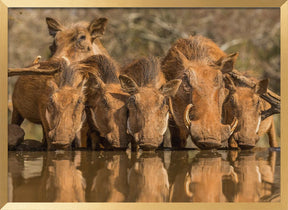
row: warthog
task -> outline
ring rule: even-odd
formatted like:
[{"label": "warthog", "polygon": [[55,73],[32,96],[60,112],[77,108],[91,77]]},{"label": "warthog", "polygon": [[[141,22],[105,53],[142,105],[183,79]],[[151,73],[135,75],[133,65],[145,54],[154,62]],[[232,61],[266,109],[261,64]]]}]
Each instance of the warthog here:
[{"label": "warthog", "polygon": [[101,43],[99,39],[104,33],[107,23],[107,18],[102,17],[100,18],[96,18],[92,21],[90,23],[86,22],[79,22],[68,27],[63,26],[60,22],[52,18],[46,17],[46,22],[48,26],[49,33],[54,39],[50,47],[51,53],[52,58],[62,58],[63,56],[67,57],[71,61],[81,60],[89,56],[99,54],[104,54],[107,56],[109,56],[106,50]]},{"label": "warthog", "polygon": [[258,82],[253,78],[249,78],[257,84],[253,87],[247,86],[246,83],[242,82],[236,78],[232,79],[228,74],[226,80],[226,86],[230,92],[228,97],[224,105],[224,110],[223,115],[226,123],[231,123],[231,122],[235,116],[239,121],[238,125],[235,131],[229,140],[229,147],[239,147],[243,149],[247,148],[248,149],[254,147],[258,141],[259,137],[267,133],[269,138],[269,143],[271,147],[277,147],[275,128],[273,117],[273,115],[265,119],[261,119],[261,115],[264,110],[268,110],[271,106],[269,103],[260,97],[263,94],[267,92],[268,84],[268,79],[263,80]]},{"label": "warthog", "polygon": [[233,131],[237,123],[236,119],[229,125],[225,125],[221,123],[222,109],[222,105],[227,94],[225,90],[225,84],[223,80],[223,75],[232,71],[237,54],[235,53],[227,56],[215,43],[208,39],[201,36],[191,37],[184,39],[180,39],[172,46],[165,57],[162,62],[162,68],[167,80],[177,79],[181,79],[182,83],[177,93],[172,99],[173,120],[169,127],[170,127],[172,146],[177,147],[184,147],[186,144],[186,140],[190,132],[190,134],[193,142],[201,149],[208,149],[220,147],[222,142],[228,140]]},{"label": "warthog", "polygon": [[[75,137],[77,132],[81,129],[83,120],[85,119],[84,106],[85,99],[84,88],[85,82],[79,72],[71,69],[67,66],[62,71],[60,75],[61,81],[58,86],[52,76],[22,76],[16,83],[13,94],[13,104],[12,123],[20,125],[25,118],[34,123],[41,124],[43,128],[43,134],[44,144],[48,146],[48,149],[52,149],[55,146],[65,147],[70,146]],[[28,77],[31,81],[27,82]]]},{"label": "warthog", "polygon": [[[74,131],[78,130],[78,118],[81,119],[81,114],[75,116],[75,111],[79,110],[81,111],[84,100],[82,90],[84,83],[79,83],[83,78],[77,74],[69,72],[70,68],[63,67],[61,75],[57,74],[53,75],[21,76],[16,82],[12,98],[13,104],[12,123],[21,125],[25,118],[34,123],[42,124],[43,130],[43,141],[46,146],[47,142],[50,149],[52,139],[54,144],[65,146],[71,143]],[[50,35],[54,36],[54,40],[51,48],[52,56],[48,63],[55,63],[60,58],[64,58],[70,62],[74,62],[97,53],[106,53],[100,51],[103,47],[97,38],[104,33],[105,28],[107,21],[106,17],[93,20],[90,24],[86,23],[76,24],[69,28],[64,27],[58,22],[51,18],[47,18],[47,22]],[[67,110],[67,106],[73,107],[78,110]],[[61,126],[65,127],[62,134],[60,135]],[[62,96],[58,97],[60,91]],[[71,116],[66,116],[69,112]],[[61,91],[58,90],[61,85]],[[64,118],[64,110],[66,114]],[[69,87],[66,91],[66,86]],[[96,48],[99,50],[92,50]]]},{"label": "warthog", "polygon": [[118,77],[119,76],[117,65],[113,61],[113,60],[103,55],[96,55],[80,62],[85,65],[86,65],[87,69],[81,69],[93,73],[94,76],[90,77],[88,82],[87,97],[87,107],[90,107],[87,111],[89,114],[87,119],[91,129],[99,133],[100,137],[96,142],[92,142],[92,146],[94,149],[94,143],[96,143],[95,145],[101,144],[108,149],[113,148],[127,148],[128,144],[131,140],[131,136],[127,132],[127,114],[126,101],[128,100],[129,94],[122,91]]},{"label": "warthog", "polygon": [[128,133],[132,135],[134,138],[135,143],[144,149],[158,148],[163,141],[163,136],[167,129],[169,115],[167,101],[168,97],[175,95],[182,80],[172,80],[165,83],[165,79],[159,64],[158,59],[152,57],[141,59],[134,62],[123,69],[119,77],[122,88],[125,92],[129,93],[130,96],[127,103],[128,113],[128,119],[127,123]]}]

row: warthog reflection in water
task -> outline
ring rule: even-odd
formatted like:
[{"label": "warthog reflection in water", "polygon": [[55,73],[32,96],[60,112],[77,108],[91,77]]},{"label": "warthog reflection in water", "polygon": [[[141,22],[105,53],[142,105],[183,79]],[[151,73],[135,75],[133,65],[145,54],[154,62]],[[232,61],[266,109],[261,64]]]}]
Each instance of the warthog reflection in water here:
[{"label": "warthog reflection in water", "polygon": [[85,151],[69,152],[26,152],[18,153],[9,151],[9,201],[17,202],[21,201],[64,202],[76,201],[101,202],[218,202],[243,202],[280,201],[280,181],[279,152],[266,150],[253,152],[223,151],[214,152],[204,151],[160,151],[155,153],[147,152],[140,153],[112,152],[89,152]]},{"label": "warthog reflection in water", "polygon": [[[47,153],[31,153],[32,158],[29,163],[29,158],[25,158],[24,161],[19,161],[19,156],[15,155],[9,157],[9,162],[16,160],[17,165],[10,163],[9,166],[9,172],[12,178],[13,188],[8,190],[11,192],[11,201],[29,201],[33,202],[37,201],[58,202],[81,202],[85,201],[85,194],[86,182],[82,175],[82,173],[78,168],[81,160],[80,153],[65,152],[60,154],[51,153]],[[37,160],[41,156],[42,164],[40,165],[34,165],[32,160]],[[21,175],[25,170],[31,172],[27,174],[27,179],[23,179]],[[22,166],[22,170],[16,165]],[[39,171],[39,173],[33,173],[33,171]],[[22,173],[19,173],[19,168],[20,170]],[[25,164],[28,162],[27,167]]]}]

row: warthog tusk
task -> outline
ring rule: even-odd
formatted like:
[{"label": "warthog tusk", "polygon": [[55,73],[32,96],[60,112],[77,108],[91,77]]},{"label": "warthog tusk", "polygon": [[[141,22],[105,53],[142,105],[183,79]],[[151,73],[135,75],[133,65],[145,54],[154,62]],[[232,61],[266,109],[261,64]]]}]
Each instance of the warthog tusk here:
[{"label": "warthog tusk", "polygon": [[188,172],[187,171],[185,178],[185,191],[187,196],[191,198],[192,196],[193,198],[193,192],[190,191],[191,178],[190,177]]},{"label": "warthog tusk", "polygon": [[236,117],[235,116],[230,126],[231,128],[230,132],[230,136],[233,134],[238,124],[238,121]]},{"label": "warthog tusk", "polygon": [[187,129],[189,129],[191,124],[191,121],[189,115],[190,111],[193,106],[193,104],[189,104],[189,106],[188,104],[184,112],[184,122]]}]

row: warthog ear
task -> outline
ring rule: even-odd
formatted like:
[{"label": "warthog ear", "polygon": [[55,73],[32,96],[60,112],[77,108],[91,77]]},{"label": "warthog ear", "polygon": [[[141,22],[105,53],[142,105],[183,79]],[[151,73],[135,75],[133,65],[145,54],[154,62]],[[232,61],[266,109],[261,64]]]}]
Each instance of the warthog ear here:
[{"label": "warthog ear", "polygon": [[263,79],[265,80],[262,80],[256,84],[255,88],[255,92],[260,95],[265,93],[267,92],[269,80],[267,79]]},{"label": "warthog ear", "polygon": [[61,23],[60,23],[54,19],[49,17],[46,17],[46,22],[48,26],[49,34],[54,37],[55,37],[55,36],[58,31],[62,31],[64,28]]},{"label": "warthog ear", "polygon": [[124,75],[120,75],[119,78],[121,86],[124,92],[126,92],[132,95],[133,94],[137,93],[138,91],[138,86],[135,82],[134,80],[129,77]]},{"label": "warthog ear", "polygon": [[182,81],[183,80],[177,79],[173,80],[172,80],[163,85],[160,89],[160,92],[165,96],[174,96],[177,92],[180,85]]},{"label": "warthog ear", "polygon": [[51,88],[52,92],[54,92],[58,89],[58,85],[52,80],[48,80],[50,81],[47,81],[47,85]]},{"label": "warthog ear", "polygon": [[176,46],[172,51],[173,58],[174,56],[182,65],[184,69],[190,68],[189,67],[191,62],[187,58]]},{"label": "warthog ear", "polygon": [[103,35],[105,31],[108,20],[108,19],[103,17],[101,18],[97,18],[92,21],[91,22],[88,28],[88,29],[90,33],[91,37],[95,39],[96,38]]},{"label": "warthog ear", "polygon": [[232,71],[234,67],[234,64],[238,56],[238,53],[233,53],[231,54],[226,57],[220,60],[222,61],[218,62],[216,62],[220,64],[222,73],[227,73]]}]

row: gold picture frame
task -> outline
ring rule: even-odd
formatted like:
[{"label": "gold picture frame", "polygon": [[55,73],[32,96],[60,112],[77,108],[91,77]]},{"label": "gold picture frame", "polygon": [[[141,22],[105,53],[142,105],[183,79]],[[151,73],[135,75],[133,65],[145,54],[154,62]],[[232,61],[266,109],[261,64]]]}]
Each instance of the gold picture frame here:
[{"label": "gold picture frame", "polygon": [[[1,136],[0,159],[0,208],[4,210],[33,209],[37,210],[48,209],[102,209],[102,210],[135,208],[140,209],[192,209],[205,209],[209,208],[214,209],[259,209],[263,210],[280,209],[288,209],[288,166],[285,160],[288,160],[288,144],[286,140],[288,137],[288,129],[284,129],[288,122],[288,82],[288,47],[288,0],[237,0],[233,1],[229,0],[207,1],[199,0],[160,0],[156,1],[148,0],[144,1],[140,0],[123,0],[105,1],[95,0],[91,1],[85,0],[63,0],[59,1],[53,0],[46,1],[46,0],[39,1],[31,0],[0,0],[0,57],[0,85],[1,83],[0,94],[1,98],[0,105],[0,126]],[[7,165],[8,152],[7,148],[8,130],[7,124],[8,118],[7,114],[8,82],[8,76],[7,72],[8,66],[8,8],[44,8],[46,7],[53,8],[64,8],[111,7],[116,8],[123,7],[127,8],[132,7],[151,7],[155,8],[160,7],[170,8],[179,7],[215,8],[219,7],[226,8],[280,8],[281,34],[281,81],[281,96],[282,100],[281,105],[281,162],[281,202],[277,203],[189,203],[108,203],[15,203],[7,203],[8,193],[7,177],[8,173],[8,163]]]}]

